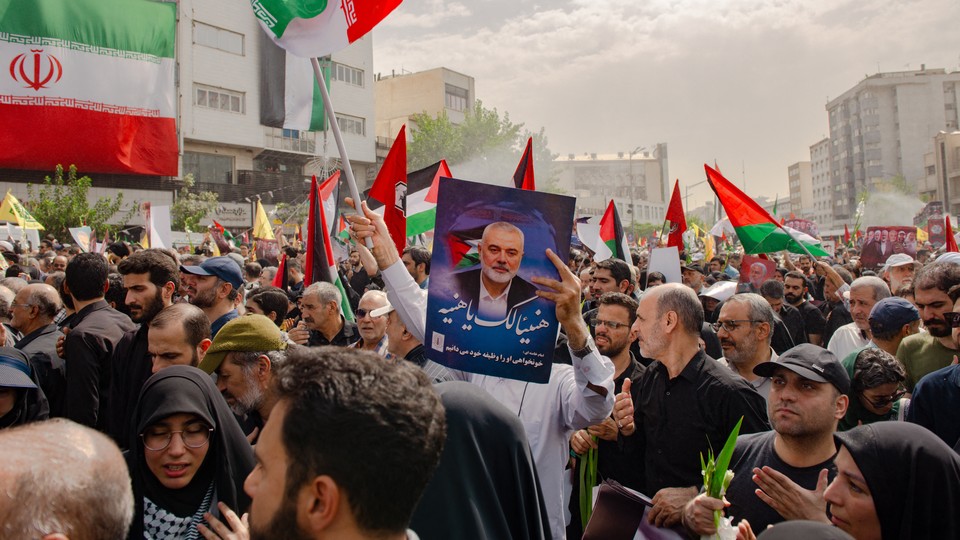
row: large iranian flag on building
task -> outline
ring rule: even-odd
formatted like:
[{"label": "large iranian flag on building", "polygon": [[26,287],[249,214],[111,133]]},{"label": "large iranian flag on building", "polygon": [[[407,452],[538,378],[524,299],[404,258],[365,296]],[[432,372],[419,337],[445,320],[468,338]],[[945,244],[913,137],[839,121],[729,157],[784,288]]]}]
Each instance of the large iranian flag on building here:
[{"label": "large iranian flag on building", "polygon": [[177,176],[178,170],[178,146],[175,98],[175,48],[176,4],[143,0],[0,0],[0,167],[51,170],[58,164],[75,164],[83,171]]}]

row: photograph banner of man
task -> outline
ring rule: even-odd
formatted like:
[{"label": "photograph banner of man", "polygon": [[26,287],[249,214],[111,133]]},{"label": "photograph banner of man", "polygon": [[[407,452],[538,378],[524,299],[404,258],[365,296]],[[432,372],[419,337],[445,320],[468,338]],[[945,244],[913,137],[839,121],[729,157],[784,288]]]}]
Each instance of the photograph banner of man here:
[{"label": "photograph banner of man", "polygon": [[813,237],[819,237],[819,229],[818,224],[812,221],[804,219],[789,219],[784,222],[784,226],[800,231]]},{"label": "photograph banner of man", "polygon": [[776,264],[770,260],[747,255],[743,257],[740,269],[739,282],[737,288],[737,293],[744,293],[746,292],[759,294],[760,288],[764,281],[773,277],[776,271]]},{"label": "photograph banner of man", "polygon": [[558,279],[556,268],[544,254],[548,248],[559,254],[568,254],[576,199],[557,195],[442,178],[439,187],[434,247],[428,296],[425,342],[429,359],[454,369],[545,384],[549,378],[558,329],[554,303],[536,296],[537,287],[530,278],[540,276]]},{"label": "photograph banner of man", "polygon": [[916,259],[916,226],[872,226],[867,228],[866,237],[861,248],[861,263],[864,269],[875,269],[883,265],[891,255],[904,253]]}]

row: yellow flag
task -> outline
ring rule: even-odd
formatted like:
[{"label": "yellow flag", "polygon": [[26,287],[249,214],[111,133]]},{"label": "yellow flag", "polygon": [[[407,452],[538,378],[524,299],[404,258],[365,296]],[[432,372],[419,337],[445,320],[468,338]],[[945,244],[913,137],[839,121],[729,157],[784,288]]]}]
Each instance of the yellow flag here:
[{"label": "yellow flag", "polygon": [[923,229],[918,227],[917,229],[916,238],[917,242],[922,243],[927,242],[929,238],[928,233]]},{"label": "yellow flag", "polygon": [[708,263],[714,256],[715,247],[714,243],[714,239],[712,235],[707,235],[703,237],[704,249],[704,260]]},{"label": "yellow flag", "polygon": [[32,216],[12,193],[9,190],[0,205],[0,220],[17,223],[22,229],[44,230],[44,227]]},{"label": "yellow flag", "polygon": [[257,200],[255,218],[253,230],[253,236],[255,239],[276,240],[269,221],[261,203],[260,200]]}]

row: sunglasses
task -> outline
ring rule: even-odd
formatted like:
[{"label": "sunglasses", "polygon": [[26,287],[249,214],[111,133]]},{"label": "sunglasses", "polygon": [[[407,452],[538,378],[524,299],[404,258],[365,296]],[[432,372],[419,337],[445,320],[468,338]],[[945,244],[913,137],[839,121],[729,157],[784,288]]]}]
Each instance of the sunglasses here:
[{"label": "sunglasses", "polygon": [[891,395],[878,397],[874,399],[870,399],[863,395],[864,399],[868,401],[872,406],[878,409],[885,407],[891,403],[896,401],[903,397],[906,393],[906,389],[901,389]]},{"label": "sunglasses", "polygon": [[943,316],[946,322],[950,327],[955,328],[960,327],[960,312],[944,312]]},{"label": "sunglasses", "polygon": [[355,312],[357,319],[361,319],[369,315],[372,317],[374,316],[370,315],[373,310],[369,310],[360,308],[358,308]]}]

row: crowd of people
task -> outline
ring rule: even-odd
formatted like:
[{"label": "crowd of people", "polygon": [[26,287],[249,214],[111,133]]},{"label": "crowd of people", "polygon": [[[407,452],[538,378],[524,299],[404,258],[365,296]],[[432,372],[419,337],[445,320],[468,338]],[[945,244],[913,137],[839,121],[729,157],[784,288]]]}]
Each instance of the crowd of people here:
[{"label": "crowd of people", "polygon": [[[420,245],[397,250],[381,217],[364,207],[348,219],[354,248],[339,267],[341,285],[305,280],[304,250],[285,245],[285,262],[258,260],[248,245],[222,256],[112,243],[103,254],[82,252],[48,237],[33,251],[11,242],[0,242],[6,269],[0,286],[0,426],[0,538],[197,538],[558,539],[583,537],[580,496],[593,490],[578,472],[587,453],[596,450],[597,483],[615,483],[650,497],[642,519],[664,539],[716,534],[715,511],[730,518],[738,538],[960,539],[960,253],[891,253],[880,268],[861,268],[857,250],[840,248],[833,259],[767,253],[778,271],[765,276],[764,265],[745,264],[749,287],[737,286],[743,256],[735,251],[683,265],[676,284],[648,265],[645,252],[595,262],[586,252],[528,254],[550,260],[560,276],[520,281],[512,253],[523,253],[523,233],[497,223],[478,241],[479,269],[468,277],[481,310],[508,309],[519,288],[552,303],[560,329],[548,382],[541,384],[459,371],[432,360],[424,338],[432,253]],[[729,466],[733,478],[721,500],[704,493],[700,456],[718,452],[736,425],[740,430]]]}]

